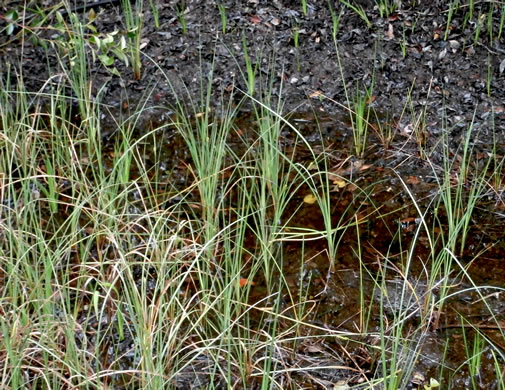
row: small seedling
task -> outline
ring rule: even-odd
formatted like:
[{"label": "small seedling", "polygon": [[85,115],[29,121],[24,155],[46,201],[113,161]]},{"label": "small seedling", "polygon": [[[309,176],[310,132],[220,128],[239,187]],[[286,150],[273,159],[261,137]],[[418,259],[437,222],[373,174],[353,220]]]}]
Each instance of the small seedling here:
[{"label": "small seedling", "polygon": [[491,88],[493,72],[492,64],[491,59],[489,54],[488,53],[487,70],[487,82],[486,84],[487,94],[490,98],[491,96]]},{"label": "small seedling", "polygon": [[394,121],[388,116],[381,121],[381,119],[375,109],[372,109],[372,113],[374,117],[373,122],[370,126],[377,136],[381,142],[384,148],[384,150],[388,150],[394,138],[395,132],[395,128]]},{"label": "small seedling", "polygon": [[7,24],[3,31],[5,31],[7,35],[11,35],[14,31],[16,23],[19,17],[19,16],[16,10],[12,9],[6,13],[4,17]]},{"label": "small seedling", "polygon": [[395,1],[393,0],[376,0],[376,3],[378,7],[381,18],[388,17],[393,14],[396,9],[397,9],[397,5]]},{"label": "small seedling", "polygon": [[217,4],[221,20],[222,29],[222,33],[224,34],[226,33],[227,25],[227,21],[226,8],[224,4]]},{"label": "small seedling", "polygon": [[159,24],[159,11],[158,6],[153,0],[149,0],[149,2],[151,10],[153,16],[156,29],[159,29],[160,25]]},{"label": "small seedling", "polygon": [[483,27],[485,22],[486,16],[485,14],[479,14],[479,18],[478,16],[477,21],[476,28],[474,38],[474,44],[476,44],[478,42],[482,28]]},{"label": "small seedling", "polygon": [[364,91],[360,90],[359,85],[356,85],[356,93],[353,99],[353,105],[354,111],[351,117],[353,136],[355,152],[358,157],[362,158],[366,147],[367,136],[370,114],[370,110],[368,106],[371,96],[369,88]]},{"label": "small seedling", "polygon": [[44,192],[47,198],[49,209],[54,215],[58,210],[58,198],[59,194],[58,194],[56,178],[55,173],[55,167],[52,161],[48,158],[45,158],[45,164],[46,172],[47,176],[45,178],[47,182],[47,190],[44,186],[41,191]]},{"label": "small seedling", "polygon": [[504,4],[501,8],[500,21],[499,23],[497,36],[498,40],[500,39],[503,31],[503,27],[505,23],[505,6]]},{"label": "small seedling", "polygon": [[304,15],[307,15],[308,10],[307,7],[307,0],[301,0],[302,10]]},{"label": "small seedling", "polygon": [[465,14],[461,29],[464,31],[466,29],[467,23],[472,21],[473,20],[474,4],[474,0],[470,0],[467,6],[467,11]]},{"label": "small seedling", "polygon": [[251,96],[253,94],[255,87],[256,67],[252,65],[251,59],[248,52],[246,39],[244,34],[242,40],[243,45],[244,59],[246,67],[247,73],[247,81],[246,79],[248,92]]},{"label": "small seedling", "polygon": [[298,27],[294,27],[292,31],[293,43],[294,43],[296,54],[295,52],[297,66],[297,70],[299,73],[300,69],[299,52],[298,53],[299,43],[299,33],[300,35],[299,29]]},{"label": "small seedling", "polygon": [[493,9],[494,9],[492,4],[490,4],[489,9],[487,14],[486,23],[486,29],[488,34],[489,42],[492,42],[493,40]]},{"label": "small seedling", "polygon": [[402,57],[405,58],[406,56],[406,49],[407,45],[406,40],[406,30],[405,26],[403,26],[402,33],[402,38],[399,42],[402,53]]},{"label": "small seedling", "polygon": [[328,6],[330,13],[332,21],[332,36],[333,40],[336,40],[337,34],[339,30],[340,20],[341,17],[343,13],[343,10],[341,10],[337,17],[337,15],[335,10],[333,6],[329,0],[328,2]]},{"label": "small seedling", "polygon": [[364,8],[360,5],[354,5],[345,0],[341,0],[341,4],[342,3],[352,10],[357,13],[360,18],[365,22],[368,28],[369,28],[373,25],[372,24],[368,17]]},{"label": "small seedling", "polygon": [[455,0],[450,4],[447,16],[446,27],[444,35],[444,40],[447,40],[450,30],[453,14],[458,10],[459,6],[459,0]]},{"label": "small seedling", "polygon": [[298,27],[294,27],[292,30],[292,32],[293,42],[296,49],[298,49],[299,45],[299,29]]},{"label": "small seedling", "polygon": [[468,9],[468,16],[469,20],[471,20],[473,19],[473,15],[475,4],[475,0],[469,0]]},{"label": "small seedling", "polygon": [[182,1],[179,6],[177,4],[176,9],[177,17],[181,25],[183,35],[187,33],[187,22],[185,17],[186,11],[185,1]]},{"label": "small seedling", "polygon": [[462,317],[462,332],[465,351],[467,358],[467,363],[469,374],[471,381],[473,390],[480,388],[478,381],[481,371],[482,360],[482,356],[484,348],[484,341],[481,335],[478,330],[476,330],[472,341],[473,341],[471,346],[469,339],[468,341],[467,332],[463,322],[464,320]]},{"label": "small seedling", "polygon": [[125,21],[127,29],[127,34],[131,43],[130,48],[130,53],[134,74],[134,79],[138,81],[141,77],[141,66],[142,66],[140,58],[142,26],[143,24],[143,15],[142,11],[143,7],[143,1],[137,2],[134,10],[129,0],[122,0],[121,3],[122,9],[125,16]]}]

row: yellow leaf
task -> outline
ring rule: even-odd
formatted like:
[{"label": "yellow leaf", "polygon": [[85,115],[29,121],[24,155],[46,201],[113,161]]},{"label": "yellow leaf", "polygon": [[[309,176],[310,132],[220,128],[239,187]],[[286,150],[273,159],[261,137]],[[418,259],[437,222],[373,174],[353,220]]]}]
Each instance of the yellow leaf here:
[{"label": "yellow leaf", "polygon": [[344,188],[347,184],[347,182],[341,178],[338,178],[334,180],[333,183],[334,184],[340,189]]},{"label": "yellow leaf", "polygon": [[317,199],[315,195],[311,194],[309,194],[305,196],[303,200],[304,202],[311,205],[315,203],[316,203]]},{"label": "yellow leaf", "polygon": [[439,382],[435,379],[434,378],[430,378],[430,382],[429,385],[424,385],[424,389],[427,390],[432,390],[439,387],[440,386]]}]

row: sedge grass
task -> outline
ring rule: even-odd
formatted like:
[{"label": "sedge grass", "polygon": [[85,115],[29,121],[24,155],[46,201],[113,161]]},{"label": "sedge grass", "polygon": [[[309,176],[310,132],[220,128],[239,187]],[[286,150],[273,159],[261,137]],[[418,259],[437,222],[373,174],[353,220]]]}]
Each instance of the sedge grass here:
[{"label": "sedge grass", "polygon": [[446,27],[444,35],[444,40],[448,39],[451,28],[451,25],[454,14],[458,11],[459,7],[459,0],[453,0],[450,4],[447,13]]},{"label": "sedge grass", "polygon": [[218,3],[217,6],[220,15],[221,23],[221,29],[223,34],[225,34],[227,30],[227,20],[226,7],[224,4],[220,3]]},{"label": "sedge grass", "polygon": [[496,38],[499,40],[501,37],[503,31],[503,27],[505,23],[505,5],[502,5],[500,9],[500,16]]},{"label": "sedge grass", "polygon": [[[477,390],[480,386],[480,378],[482,362],[482,357],[484,345],[484,341],[479,331],[475,329],[472,345],[470,346],[466,329],[463,326],[462,332],[465,349],[467,360],[468,369],[471,380],[472,388]],[[463,325],[463,318],[462,323]]]},{"label": "sedge grass", "polygon": [[153,0],[149,0],[150,9],[153,16],[156,29],[159,29],[160,26],[159,21],[159,11],[158,6]]},{"label": "sedge grass", "polygon": [[[472,171],[470,142],[465,138],[463,164],[458,168],[462,180],[455,184],[452,176],[438,176],[439,201],[424,207],[400,177],[421,221],[410,246],[398,267],[386,253],[378,272],[366,270],[364,243],[358,239],[355,253],[363,276],[368,271],[381,298],[378,331],[373,332],[369,322],[373,314],[363,312],[356,333],[343,332],[310,320],[310,306],[316,302],[303,287],[293,293],[283,274],[285,243],[296,239],[305,250],[313,240],[327,240],[330,263],[337,264],[340,239],[355,226],[358,237],[365,220],[352,205],[338,219],[332,218],[332,201],[329,161],[304,139],[283,113],[282,100],[272,102],[271,83],[262,91],[260,79],[255,85],[255,97],[245,94],[253,106],[257,129],[253,140],[243,137],[246,152],[239,157],[227,143],[227,136],[235,131],[237,108],[225,102],[222,117],[209,110],[212,76],[203,87],[201,104],[177,102],[175,117],[159,127],[138,135],[134,125],[140,113],[117,123],[116,140],[111,153],[103,153],[100,134],[99,99],[91,100],[87,78],[79,79],[69,70],[64,81],[72,85],[84,112],[80,124],[71,119],[73,96],[65,96],[63,86],[45,94],[28,95],[20,77],[14,91],[9,83],[1,87],[0,189],[0,273],[3,282],[0,288],[0,329],[1,387],[104,388],[119,385],[150,389],[171,388],[189,374],[216,387],[249,387],[254,380],[264,388],[282,388],[298,374],[306,372],[285,358],[299,354],[298,345],[309,337],[317,337],[334,344],[364,336],[380,340],[380,347],[362,341],[364,347],[378,354],[373,379],[362,378],[371,387],[406,388],[421,349],[431,316],[454,293],[448,279],[454,269],[430,267],[425,295],[416,292],[422,280],[412,279],[411,266],[422,231],[426,231],[429,261],[457,264],[465,278],[471,282],[466,266],[459,265],[460,241],[470,225],[471,215],[488,183],[481,171]],[[159,170],[163,156],[155,151],[145,159],[147,149],[158,151],[167,146],[160,135],[169,130],[182,137],[190,153],[183,189]],[[314,195],[324,221],[324,229],[292,229],[287,211],[301,188],[308,188]],[[293,155],[283,150],[282,131],[288,129],[309,149],[310,164],[293,163]],[[428,216],[450,207],[453,229],[443,239],[434,234]],[[380,214],[370,188],[359,189],[354,201],[371,204],[371,213]],[[252,282],[265,277],[265,296],[251,304]],[[401,282],[397,309],[387,285],[393,278]],[[327,366],[320,362],[310,370],[339,369],[347,364]],[[496,366],[501,367],[503,355],[498,348],[493,348]],[[360,290],[362,311],[373,306],[366,302],[365,289]],[[409,329],[409,320],[419,314],[419,326]],[[448,153],[443,155],[450,170],[456,165]],[[436,289],[447,280],[446,290],[434,298]],[[469,201],[463,219],[457,205]],[[477,352],[492,344],[482,337]],[[81,74],[87,77],[89,64],[82,62]],[[472,286],[485,303],[482,286]],[[79,63],[82,52],[76,49],[75,60]],[[473,193],[464,185],[472,180]],[[303,271],[303,257],[297,265]],[[132,365],[125,368],[122,358]]]},{"label": "sedge grass", "polygon": [[255,90],[255,82],[257,74],[258,58],[256,58],[256,63],[253,67],[253,64],[247,48],[247,40],[244,34],[242,37],[242,42],[243,54],[246,70],[245,74],[240,71],[245,81],[247,86],[247,90],[248,94],[252,96]]},{"label": "sedge grass", "polygon": [[307,1],[308,0],[301,0],[302,10],[304,15],[307,15],[308,10]]},{"label": "sedge grass", "polygon": [[386,18],[390,16],[394,13],[398,6],[397,4],[398,2],[394,0],[376,0],[377,7],[378,7],[381,18],[386,17]]},{"label": "sedge grass", "polygon": [[367,14],[365,9],[362,5],[358,4],[354,4],[350,2],[344,0],[340,0],[340,2],[349,8],[357,14],[367,26],[369,29],[372,25],[372,24]]},{"label": "sedge grass", "polygon": [[328,0],[328,7],[330,14],[332,22],[332,37],[333,41],[336,41],[340,25],[340,20],[343,14],[343,9],[341,9],[337,16],[337,14],[335,10],[333,5],[332,5],[330,0]]},{"label": "sedge grass", "polygon": [[[450,162],[449,154],[448,139],[446,133],[445,134],[443,143],[445,156],[444,161],[444,174],[443,181],[440,185],[440,198],[443,208],[436,207],[436,211],[443,209],[447,218],[448,230],[448,239],[447,243],[449,250],[455,252],[458,245],[457,254],[462,255],[466,246],[466,242],[470,224],[476,205],[486,186],[485,175],[491,159],[487,159],[486,165],[480,169],[476,166],[472,167],[472,157],[473,153],[470,143],[470,138],[473,132],[473,121],[468,127],[463,141],[461,153],[461,159],[456,167],[455,162]],[[471,180],[471,187],[469,191],[466,191],[466,186]]]},{"label": "sedge grass", "polygon": [[181,25],[181,29],[183,34],[186,34],[187,32],[186,7],[185,1],[183,0],[180,4],[176,5],[176,11],[177,17]]},{"label": "sedge grass", "polygon": [[142,28],[144,19],[143,8],[143,0],[137,1],[133,7],[130,1],[126,0],[121,0],[121,5],[123,12],[126,28],[130,43],[130,53],[133,70],[133,75],[135,80],[140,80],[142,64],[140,56],[141,51]]}]

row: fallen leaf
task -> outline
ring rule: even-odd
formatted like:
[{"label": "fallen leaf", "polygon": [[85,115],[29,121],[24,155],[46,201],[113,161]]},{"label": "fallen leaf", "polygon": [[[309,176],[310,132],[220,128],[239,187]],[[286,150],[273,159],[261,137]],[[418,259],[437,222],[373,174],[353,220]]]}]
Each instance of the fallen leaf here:
[{"label": "fallen leaf", "polygon": [[313,194],[309,194],[305,196],[303,200],[305,204],[306,203],[311,205],[315,203],[316,203],[317,199],[315,195]]},{"label": "fallen leaf", "polygon": [[439,387],[440,385],[440,384],[436,379],[432,378],[430,378],[430,380],[429,385],[424,385],[424,389],[427,390],[432,390]]},{"label": "fallen leaf", "polygon": [[425,381],[426,380],[425,376],[421,373],[419,372],[415,372],[412,377],[411,382],[417,385],[422,385]]},{"label": "fallen leaf", "polygon": [[406,183],[414,185],[417,185],[421,183],[421,181],[418,177],[414,176],[410,176],[406,179]]},{"label": "fallen leaf", "polygon": [[335,169],[331,170],[328,174],[330,180],[336,180],[340,176],[348,176],[362,170],[368,169],[371,165],[364,165],[362,160],[355,160],[352,161],[344,167],[342,164]]},{"label": "fallen leaf", "polygon": [[241,278],[240,277],[239,282],[240,287],[244,287],[248,285],[252,286],[256,285],[256,283],[245,278]]},{"label": "fallen leaf", "polygon": [[319,97],[323,95],[323,92],[319,90],[317,90],[308,95],[310,99],[311,98],[315,98]]},{"label": "fallen leaf", "polygon": [[456,53],[459,48],[460,48],[461,44],[456,40],[451,40],[450,39],[449,44],[454,54],[455,53]]},{"label": "fallen leaf", "polygon": [[317,353],[326,351],[324,349],[324,348],[317,344],[312,344],[305,347],[305,351],[309,353]]},{"label": "fallen leaf", "polygon": [[374,102],[376,99],[377,98],[376,95],[372,95],[370,96],[366,99],[366,100],[365,104],[368,105]]},{"label": "fallen leaf", "polygon": [[250,15],[249,17],[249,21],[253,24],[257,24],[261,22],[261,19],[256,15]]},{"label": "fallen leaf", "polygon": [[334,184],[340,189],[344,188],[347,184],[347,182],[341,178],[337,177],[334,181],[333,179],[333,184]]},{"label": "fallen leaf", "polygon": [[394,37],[393,27],[391,23],[389,23],[387,33],[386,31],[386,35],[389,39],[393,39]]},{"label": "fallen leaf", "polygon": [[409,137],[412,132],[413,132],[414,128],[413,124],[411,122],[403,127],[400,132],[401,135]]}]

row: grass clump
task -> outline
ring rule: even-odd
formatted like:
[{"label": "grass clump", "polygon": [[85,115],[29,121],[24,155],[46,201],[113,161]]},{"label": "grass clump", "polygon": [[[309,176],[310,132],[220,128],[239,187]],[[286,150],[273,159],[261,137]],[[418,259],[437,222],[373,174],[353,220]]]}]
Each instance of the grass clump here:
[{"label": "grass clump", "polygon": [[[45,92],[26,92],[21,71],[14,80],[9,69],[2,74],[0,96],[0,333],[1,388],[172,388],[195,385],[219,388],[298,388],[309,378],[323,382],[330,371],[358,388],[405,388],[410,387],[420,361],[432,352],[424,349],[433,336],[454,325],[446,316],[454,298],[472,291],[497,332],[503,337],[499,317],[492,312],[491,296],[503,289],[475,284],[468,270],[487,248],[472,255],[467,249],[477,212],[486,198],[501,192],[503,161],[495,144],[490,158],[480,162],[473,147],[475,129],[470,124],[457,150],[451,150],[448,128],[431,151],[421,134],[426,128],[426,108],[417,113],[410,103],[414,140],[432,175],[431,199],[423,200],[396,168],[388,171],[400,186],[391,188],[393,180],[380,176],[360,177],[374,132],[383,145],[385,157],[396,145],[392,127],[378,127],[379,116],[372,106],[374,79],[368,88],[358,83],[340,107],[350,115],[353,143],[339,155],[338,168],[328,145],[308,141],[284,109],[282,87],[274,89],[274,75],[263,79],[243,37],[245,92],[233,87],[233,95],[215,102],[214,73],[200,74],[201,96],[175,96],[172,117],[147,129],[137,129],[144,114],[151,108],[142,102],[130,117],[118,120],[109,141],[102,138],[101,94],[93,95],[87,41],[72,35],[72,44],[58,54],[63,77]],[[461,329],[466,357],[461,365],[472,374],[472,386],[478,388],[483,362],[490,355],[499,388],[503,388],[503,353],[469,317],[456,324]],[[425,388],[433,388],[458,374],[444,361],[438,377],[417,382]],[[394,201],[379,197],[382,188],[387,195],[402,190],[402,204],[386,209]],[[184,157],[181,161],[168,160],[165,153],[176,146]],[[385,237],[374,238],[375,225],[396,219],[381,230]],[[350,270],[358,274],[337,285],[342,272]],[[81,33],[83,27],[72,15],[70,29]],[[244,125],[241,111],[247,106],[252,119]],[[340,15],[332,14],[335,41]],[[172,78],[162,72],[168,85]],[[438,162],[432,157],[440,151]]]}]

